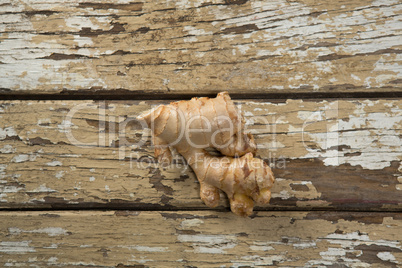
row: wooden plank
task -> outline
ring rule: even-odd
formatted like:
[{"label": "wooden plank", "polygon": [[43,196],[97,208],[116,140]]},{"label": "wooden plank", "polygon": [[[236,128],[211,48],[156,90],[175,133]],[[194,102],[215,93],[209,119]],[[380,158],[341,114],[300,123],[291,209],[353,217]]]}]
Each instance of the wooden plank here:
[{"label": "wooden plank", "polygon": [[303,212],[260,212],[252,219],[239,218],[231,213],[207,212],[139,212],[131,211],[89,212],[54,211],[50,213],[38,212],[0,212],[0,262],[2,266],[35,267],[53,266],[70,267],[241,267],[263,267],[272,265],[278,267],[398,267],[402,262],[402,215],[397,213]]},{"label": "wooden plank", "polygon": [[129,2],[124,0],[108,1],[104,0],[32,1],[2,0],[0,15],[0,85],[2,93],[111,93],[115,94],[142,93],[190,93],[205,94],[225,90],[235,93],[338,92],[373,92],[378,91],[400,92],[402,80],[401,71],[401,32],[402,4],[398,1],[391,0],[373,1],[356,0],[350,1],[289,1],[285,0],[269,1],[231,1],[227,0],[153,1]]},{"label": "wooden plank", "polygon": [[[155,161],[148,131],[142,128],[134,119],[138,114],[162,102],[150,101],[99,101],[13,101],[1,103],[0,154],[0,208],[132,208],[141,210],[152,209],[207,209],[198,196],[199,187],[194,174],[180,157],[170,166],[162,167]],[[289,100],[278,102],[260,100],[236,102],[246,118],[246,131],[254,133],[258,146],[257,156],[269,162],[277,179],[272,190],[271,205],[259,209],[324,209],[353,210],[400,210],[402,205],[401,193],[402,187],[402,146],[401,137],[402,115],[402,100],[355,100],[325,101]],[[228,206],[226,198],[222,196],[220,210]]]}]

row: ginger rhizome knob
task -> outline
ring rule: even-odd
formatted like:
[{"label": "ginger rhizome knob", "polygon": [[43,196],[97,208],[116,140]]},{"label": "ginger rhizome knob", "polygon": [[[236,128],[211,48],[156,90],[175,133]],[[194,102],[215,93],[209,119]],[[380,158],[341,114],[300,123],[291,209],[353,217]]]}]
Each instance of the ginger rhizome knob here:
[{"label": "ginger rhizome knob", "polygon": [[[159,162],[170,163],[172,159],[172,150],[174,149],[184,157],[195,173],[200,184],[200,197],[208,207],[216,207],[219,202],[219,189],[225,192],[229,198],[231,210],[237,215],[248,216],[252,214],[254,203],[265,204],[269,202],[271,194],[270,190],[274,182],[274,176],[269,166],[261,159],[254,157],[256,150],[256,145],[252,135],[244,132],[244,119],[227,92],[222,92],[215,98],[194,98],[188,101],[182,101],[174,102],[168,105],[161,105],[139,116],[151,128],[155,154]],[[208,148],[213,148],[219,151],[223,156],[215,156],[208,153]]]}]

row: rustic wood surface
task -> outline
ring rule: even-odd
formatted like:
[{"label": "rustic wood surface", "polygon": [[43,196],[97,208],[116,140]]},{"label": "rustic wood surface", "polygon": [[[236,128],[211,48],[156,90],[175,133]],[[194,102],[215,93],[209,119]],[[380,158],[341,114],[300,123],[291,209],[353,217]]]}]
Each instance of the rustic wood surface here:
[{"label": "rustic wood surface", "polygon": [[[143,128],[134,118],[160,101],[14,101],[2,103],[0,116],[4,126],[0,128],[1,190],[0,208],[131,208],[143,210],[152,209],[207,209],[198,196],[199,185],[193,173],[182,158],[178,158],[171,166],[161,167],[154,158],[148,130]],[[402,100],[354,100],[326,101],[308,100],[266,101],[236,101],[246,118],[246,130],[254,134],[259,147],[257,155],[271,164],[277,180],[272,191],[271,204],[261,209],[300,209],[373,210],[393,211],[402,209],[402,143],[401,139],[402,119]],[[228,208],[227,199],[223,196],[219,209]]]},{"label": "rustic wood surface", "polygon": [[311,212],[260,212],[253,218],[240,218],[230,213],[190,211],[184,212],[146,212],[124,211],[108,212],[84,211],[80,212],[66,211],[53,211],[51,212],[0,212],[0,219],[0,264],[4,267],[119,267],[264,267],[268,266],[295,267],[400,267],[402,259],[402,218],[400,214],[389,213]]},{"label": "rustic wood surface", "polygon": [[86,93],[90,94],[165,93],[203,94],[226,90],[232,93],[339,92],[400,92],[402,83],[401,67],[402,3],[394,0],[310,1],[279,0],[269,1],[226,0],[145,1],[137,2],[118,0],[112,2],[104,0],[96,1],[69,0],[65,1],[2,0],[0,4],[0,93]]},{"label": "rustic wood surface", "polygon": [[[158,1],[102,0],[0,0],[0,101],[0,121],[0,267],[108,267],[121,268],[144,267],[402,267],[402,71],[401,67],[402,35],[402,2],[397,0],[312,1],[308,0],[198,0]],[[246,117],[246,130],[254,134],[259,146],[257,156],[269,162],[277,178],[269,205],[257,208],[251,218],[238,218],[229,211],[226,197],[222,194],[220,206],[214,209],[207,208],[200,199],[198,181],[183,159],[177,157],[171,166],[162,166],[154,160],[150,134],[134,119],[139,113],[159,104],[196,95],[212,95],[224,90],[229,91]]]}]

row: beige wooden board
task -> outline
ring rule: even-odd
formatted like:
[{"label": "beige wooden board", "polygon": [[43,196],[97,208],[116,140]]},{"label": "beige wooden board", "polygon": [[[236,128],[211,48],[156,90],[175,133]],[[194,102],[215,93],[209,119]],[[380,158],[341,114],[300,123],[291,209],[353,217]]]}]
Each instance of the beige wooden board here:
[{"label": "beige wooden board", "polygon": [[260,212],[253,218],[241,218],[230,213],[210,212],[139,212],[131,211],[89,212],[54,211],[50,212],[0,212],[0,262],[3,267],[43,267],[47,266],[68,267],[235,267],[261,267],[265,266],[298,267],[396,267],[402,264],[402,215],[397,213],[301,212]]},{"label": "beige wooden board", "polygon": [[133,2],[122,0],[109,1],[79,0],[58,1],[2,0],[0,12],[0,87],[2,93],[28,92],[33,93],[101,93],[106,91],[121,93],[131,92],[144,93],[214,93],[225,89],[232,93],[291,92],[313,92],[400,91],[402,82],[401,65],[402,4],[396,0],[309,1],[280,0],[270,1],[220,0],[151,1]]},{"label": "beige wooden board", "polygon": [[[0,207],[5,208],[103,208],[176,209],[207,208],[198,197],[199,186],[194,175],[183,159],[177,158],[171,166],[161,167],[155,160],[148,130],[142,128],[135,119],[138,114],[158,104],[168,102],[146,101],[12,101],[1,103],[0,154]],[[271,204],[265,208],[296,209],[399,210],[402,204],[402,148],[401,134],[402,116],[402,100],[357,100],[323,101],[291,100],[279,101],[236,101],[245,117],[246,131],[254,134],[258,145],[257,156],[269,162],[277,179],[272,190]],[[220,208],[227,207],[227,199],[223,195]]]}]

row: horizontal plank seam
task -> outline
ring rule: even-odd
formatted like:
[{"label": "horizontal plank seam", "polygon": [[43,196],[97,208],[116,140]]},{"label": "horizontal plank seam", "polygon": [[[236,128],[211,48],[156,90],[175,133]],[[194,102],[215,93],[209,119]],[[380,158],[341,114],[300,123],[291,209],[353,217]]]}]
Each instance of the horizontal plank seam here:
[{"label": "horizontal plank seam", "polygon": [[[58,94],[28,93],[30,94],[13,92],[5,93],[0,93],[0,100],[82,100],[182,100],[189,99],[193,97],[215,97],[218,92],[214,93],[201,94],[196,92],[192,93],[173,93],[159,92],[151,93],[125,92],[120,93],[119,91],[109,90],[99,92],[95,91],[83,93],[76,93],[72,92],[67,94]],[[243,94],[235,93],[230,94],[232,99],[263,99],[267,100],[272,99],[312,99],[316,100],[331,99],[354,99],[358,98],[371,99],[395,99],[402,98],[402,89],[401,92],[382,91],[376,92],[311,92],[289,93],[247,93]]]},{"label": "horizontal plank seam", "polygon": [[[207,208],[174,208],[168,208],[164,209],[160,207],[150,208],[146,208],[142,209],[140,208],[114,207],[104,207],[100,206],[96,208],[86,207],[73,208],[69,207],[45,208],[0,208],[0,212],[19,212],[42,211],[46,212],[55,211],[105,211],[121,211],[158,212],[171,212],[190,211],[194,211],[201,212],[199,211],[222,212],[230,212],[230,208],[213,209]],[[402,213],[402,209],[368,209],[350,209],[344,208],[338,209],[331,208],[325,209],[321,207],[319,208],[314,208],[308,209],[291,207],[293,208],[280,208],[258,209],[254,209],[255,212],[348,212],[377,213]]]},{"label": "horizontal plank seam", "polygon": [[[50,212],[54,213],[77,212],[90,212],[99,213],[116,212],[120,211],[133,212],[154,212],[167,213],[172,212],[170,213],[181,212],[191,212],[195,213],[204,212],[225,212],[232,213],[228,210],[197,210],[193,209],[181,210],[138,210],[118,209],[112,210],[114,209],[108,210],[97,209],[81,210],[70,210],[57,209],[53,210],[31,210],[27,211],[23,210],[0,210],[0,214],[4,213],[21,212]],[[354,211],[334,210],[333,213],[360,213],[383,214],[395,214],[402,213],[399,211]],[[254,212],[269,213],[267,212],[278,213],[282,213],[280,212],[287,213],[310,212],[325,213],[329,211],[324,210],[305,211],[295,210],[281,210],[277,211],[267,210],[257,210]]]}]

